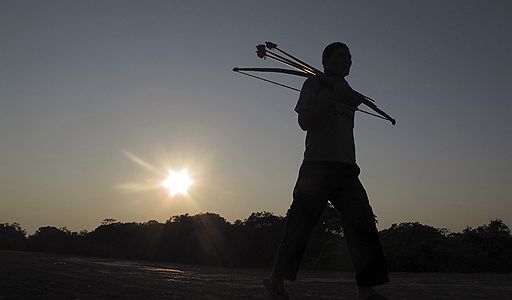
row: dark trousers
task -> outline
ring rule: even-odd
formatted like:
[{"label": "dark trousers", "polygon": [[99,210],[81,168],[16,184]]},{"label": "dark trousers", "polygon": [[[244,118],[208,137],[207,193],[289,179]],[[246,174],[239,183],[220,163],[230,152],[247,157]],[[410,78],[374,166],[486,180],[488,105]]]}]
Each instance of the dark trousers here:
[{"label": "dark trousers", "polygon": [[389,282],[387,268],[376,226],[373,212],[368,200],[367,194],[358,177],[360,170],[356,164],[346,164],[334,162],[308,162],[304,161],[300,168],[298,179],[293,192],[293,201],[288,213],[284,234],[275,260],[273,274],[288,280],[295,281],[302,257],[311,233],[320,216],[323,212],[328,201],[330,201],[340,214],[344,235],[352,261],[356,271],[356,282],[358,286],[373,286]]}]

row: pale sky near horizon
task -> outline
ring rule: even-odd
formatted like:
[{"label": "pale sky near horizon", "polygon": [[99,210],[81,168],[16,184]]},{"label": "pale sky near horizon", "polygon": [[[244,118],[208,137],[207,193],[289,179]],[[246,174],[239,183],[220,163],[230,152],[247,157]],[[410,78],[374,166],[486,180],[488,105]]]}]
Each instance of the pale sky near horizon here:
[{"label": "pale sky near horizon", "polygon": [[[499,218],[512,227],[512,205],[509,188],[512,181],[512,129],[510,84],[512,77],[512,1],[440,1],[186,1],[0,1],[0,223],[17,222],[31,234],[40,226],[64,227],[74,231],[95,229],[106,217],[125,222],[166,221],[169,217],[184,213],[215,212],[231,221],[247,218],[251,212],[268,211],[283,216],[291,203],[291,193],[302,158],[305,134],[298,127],[293,109],[299,94],[233,73],[232,67],[267,67],[279,65],[256,58],[254,45],[270,40],[319,68],[322,49],[332,41],[344,41],[351,49],[354,64],[347,79],[353,88],[375,99],[380,107],[398,120],[395,127],[382,120],[357,114],[355,130],[357,161],[363,171],[361,175],[381,230],[399,222],[414,221],[455,231],[488,223],[490,219]],[[186,167],[195,179],[189,197],[168,198],[164,190],[147,188],[160,181],[167,168],[178,169]],[[272,78],[300,87],[302,79],[282,76]]]}]

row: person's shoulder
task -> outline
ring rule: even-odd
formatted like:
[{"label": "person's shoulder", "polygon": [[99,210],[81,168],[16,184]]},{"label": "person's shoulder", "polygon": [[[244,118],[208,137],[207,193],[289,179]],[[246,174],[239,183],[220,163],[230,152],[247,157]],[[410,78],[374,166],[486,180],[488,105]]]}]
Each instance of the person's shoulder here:
[{"label": "person's shoulder", "polygon": [[302,89],[314,90],[318,90],[320,88],[321,84],[321,79],[319,75],[314,75],[310,77],[309,77],[304,81]]},{"label": "person's shoulder", "polygon": [[313,75],[309,77],[305,80],[305,83],[312,84],[320,84],[321,79],[322,75]]}]

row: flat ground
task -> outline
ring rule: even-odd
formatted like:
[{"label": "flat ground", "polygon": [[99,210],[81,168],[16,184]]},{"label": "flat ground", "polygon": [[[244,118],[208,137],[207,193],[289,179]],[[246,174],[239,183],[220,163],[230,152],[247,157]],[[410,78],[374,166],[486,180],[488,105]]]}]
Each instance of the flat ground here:
[{"label": "flat ground", "polygon": [[[9,251],[0,251],[0,299],[195,299],[269,299],[260,281],[268,274],[268,270],[254,269],[230,269],[166,263],[88,258],[64,255]],[[429,299],[512,299],[512,274],[504,274],[402,273],[390,273],[391,282],[376,289],[392,299],[412,299],[416,300]],[[355,299],[355,284],[352,273],[340,272],[314,272],[304,271],[299,273],[297,281],[293,283],[286,283],[291,299]]]}]

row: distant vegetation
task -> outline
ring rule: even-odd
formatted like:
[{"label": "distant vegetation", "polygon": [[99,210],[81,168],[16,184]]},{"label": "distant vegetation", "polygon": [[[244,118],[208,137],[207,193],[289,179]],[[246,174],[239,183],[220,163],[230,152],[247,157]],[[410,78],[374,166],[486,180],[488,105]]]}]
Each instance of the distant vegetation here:
[{"label": "distant vegetation", "polygon": [[[229,267],[271,267],[279,244],[286,218],[267,212],[252,213],[245,221],[238,220],[233,223],[228,222],[218,214],[204,213],[191,216],[187,214],[172,217],[163,224],[153,220],[143,223],[121,223],[113,219],[106,219],[93,231],[72,232],[65,228],[41,227],[32,235],[28,236],[18,223],[0,224],[0,249],[61,253],[99,257],[136,259],[182,263],[215,265]],[[509,227],[498,219],[476,228],[467,227],[462,233],[455,233],[414,222],[395,224],[379,233],[390,271],[415,272],[512,272],[512,238]],[[338,212],[330,206],[325,210],[312,235],[301,266],[305,269],[315,269],[349,271],[353,270],[344,239]]]}]

